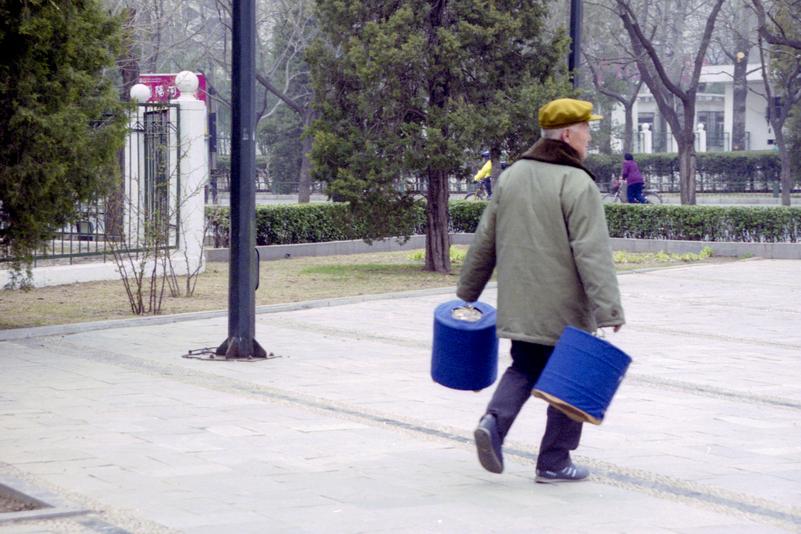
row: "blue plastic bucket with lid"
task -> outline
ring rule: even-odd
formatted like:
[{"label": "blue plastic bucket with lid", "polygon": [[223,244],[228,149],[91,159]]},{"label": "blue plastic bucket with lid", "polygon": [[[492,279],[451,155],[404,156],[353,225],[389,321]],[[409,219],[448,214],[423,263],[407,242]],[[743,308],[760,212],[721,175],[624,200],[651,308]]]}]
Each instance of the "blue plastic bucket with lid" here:
[{"label": "blue plastic bucket with lid", "polygon": [[497,377],[498,341],[495,328],[496,324],[496,311],[491,305],[479,301],[472,305],[474,310],[467,309],[466,303],[461,300],[452,300],[440,305],[435,309],[431,369],[431,375],[434,381],[442,385],[453,389],[478,391],[494,383]]},{"label": "blue plastic bucket with lid", "polygon": [[568,326],[561,335],[545,367],[533,389],[533,395],[543,399],[576,421],[600,424],[610,403],[620,384],[631,361],[628,355],[610,343],[581,330]]}]

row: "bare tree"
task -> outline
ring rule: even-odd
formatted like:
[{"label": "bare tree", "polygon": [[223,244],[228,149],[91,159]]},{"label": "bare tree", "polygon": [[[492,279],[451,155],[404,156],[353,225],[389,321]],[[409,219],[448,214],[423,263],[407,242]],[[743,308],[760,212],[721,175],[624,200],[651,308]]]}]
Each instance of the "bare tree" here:
[{"label": "bare tree", "polygon": [[759,39],[759,51],[762,62],[762,71],[769,114],[769,121],[774,134],[775,142],[779,149],[782,164],[781,177],[781,196],[783,205],[790,205],[793,182],[791,172],[791,156],[784,126],[801,100],[801,29],[801,2],[797,0],[776,0],[765,6],[761,0],[752,0],[758,23]]},{"label": "bare tree", "polygon": [[[142,202],[142,196],[148,187],[143,176],[132,177],[128,189],[135,192],[121,203],[108,206],[110,210],[124,210],[128,212],[115,214],[115,219],[128,219],[123,232],[111,234],[107,230],[103,238],[114,261],[133,313],[137,315],[161,313],[165,293],[168,289],[171,297],[193,296],[198,278],[205,266],[204,253],[206,232],[210,224],[207,220],[202,232],[191,236],[186,229],[186,218],[191,199],[202,195],[202,187],[199,183],[193,190],[179,191],[178,166],[167,167],[166,157],[156,158],[157,172],[168,178],[153,182],[149,202]],[[186,160],[186,152],[177,152],[177,160]],[[165,153],[170,152],[170,147],[162,146],[158,150]],[[190,248],[197,251],[196,257],[190,254]],[[180,250],[175,250],[176,243],[180,243]],[[182,259],[183,265],[175,265]]]},{"label": "bare tree", "polygon": [[[124,82],[121,92],[126,99],[131,86],[137,82],[140,70],[148,72],[175,72],[186,69],[204,72],[208,81],[214,85],[215,91],[206,96],[218,109],[218,126],[226,131],[230,119],[231,33],[232,0],[105,0],[111,12],[125,13],[129,38],[128,45],[119,63]],[[312,0],[260,0],[257,4],[257,81],[260,87],[255,120],[257,124],[283,106],[297,115],[304,128],[314,119],[311,103],[312,98],[304,56],[307,45],[316,34]],[[303,138],[303,158],[300,171],[299,202],[308,202],[311,190],[311,169],[308,157],[311,146],[311,138]]]},{"label": "bare tree", "polygon": [[596,91],[622,105],[624,110],[623,152],[632,152],[635,123],[633,111],[642,83],[636,64],[636,59],[629,51],[629,44],[623,41],[619,19],[609,5],[590,3],[588,13],[595,22],[588,30],[588,37],[583,52],[586,68],[591,72],[591,79]]},{"label": "bare tree", "polygon": [[721,11],[717,30],[710,47],[709,57],[713,64],[733,64],[733,70],[731,75],[733,84],[731,150],[739,151],[748,149],[746,126],[746,104],[749,91],[747,81],[747,76],[759,68],[754,68],[749,71],[749,59],[751,55],[751,51],[756,45],[757,34],[756,21],[753,11],[748,0],[734,0],[723,5]]},{"label": "bare tree", "polygon": [[775,2],[776,7],[783,10],[782,20],[769,10],[767,10],[761,0],[752,0],[753,6],[757,16],[759,33],[764,40],[770,44],[790,47],[801,51],[801,39],[798,35],[797,29],[801,26],[801,3],[797,0],[782,0]]},{"label": "bare tree", "polygon": [[[696,97],[702,67],[718,15],[724,0],[714,0],[705,22],[698,47],[694,57],[690,55],[687,65],[682,65],[678,77],[669,74],[662,59],[655,48],[654,35],[657,22],[646,22],[651,28],[644,28],[637,17],[636,11],[628,0],[616,0],[619,15],[630,39],[642,81],[649,87],[661,114],[670,126],[678,146],[681,204],[696,204],[696,185],[695,122]],[[688,20],[685,16],[679,23],[683,24]]]},{"label": "bare tree", "polygon": [[643,82],[637,73],[632,72],[633,63],[618,63],[614,60],[606,62],[585,53],[588,68],[591,72],[593,84],[598,92],[623,105],[625,117],[623,141],[623,152],[628,153],[632,152],[633,148],[634,122],[633,109]]},{"label": "bare tree", "polygon": [[[309,71],[304,57],[307,46],[317,33],[312,10],[313,1],[309,0],[272,0],[262,3],[257,28],[257,46],[262,52],[257,68],[256,80],[264,90],[260,109],[256,118],[257,123],[271,116],[283,105],[300,117],[304,130],[315,119],[312,107],[312,92],[308,83]],[[312,139],[304,136],[302,149],[303,155],[299,178],[299,203],[309,202],[311,191],[311,167],[309,157]],[[231,0],[216,0],[221,23],[230,31]],[[218,65],[229,71],[230,67],[218,60]]]},{"label": "bare tree", "polygon": [[791,193],[793,186],[793,180],[791,172],[791,160],[786,136],[784,130],[785,125],[794,108],[801,100],[801,56],[793,48],[783,45],[766,46],[760,34],[760,43],[759,50],[762,61],[762,69],[765,91],[769,112],[769,121],[774,134],[775,143],[778,147],[781,160],[781,200],[783,205],[787,206],[791,204]]}]

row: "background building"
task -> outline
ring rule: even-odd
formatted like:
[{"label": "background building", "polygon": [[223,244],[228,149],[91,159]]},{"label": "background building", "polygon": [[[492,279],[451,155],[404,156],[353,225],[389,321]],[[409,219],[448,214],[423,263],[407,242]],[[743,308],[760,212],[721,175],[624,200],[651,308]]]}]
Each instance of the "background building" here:
[{"label": "background building", "polygon": [[[733,120],[733,65],[707,65],[702,68],[697,99],[695,123],[697,128],[701,123],[705,142],[701,139],[696,139],[696,149],[700,151],[730,151]],[[639,152],[675,152],[677,148],[668,124],[661,116],[655,101],[647,86],[643,85],[634,107],[633,114],[637,133],[634,140],[634,151]],[[745,128],[746,132],[746,150],[765,150],[774,148],[774,136],[768,121],[768,107],[760,64],[749,64],[747,73],[748,94],[746,102]],[[622,106],[618,106],[612,113],[613,124],[618,132],[623,130],[624,118]],[[650,147],[646,139],[647,131],[653,132]],[[615,145],[623,146],[618,138]]]}]

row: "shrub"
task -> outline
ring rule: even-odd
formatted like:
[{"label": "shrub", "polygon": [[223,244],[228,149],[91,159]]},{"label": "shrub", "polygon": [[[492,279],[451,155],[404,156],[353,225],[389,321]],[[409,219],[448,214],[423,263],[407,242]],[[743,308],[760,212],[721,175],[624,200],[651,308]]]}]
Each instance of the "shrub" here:
[{"label": "shrub", "polygon": [[773,207],[670,206],[665,205],[607,204],[605,207],[610,236],[629,238],[751,242],[801,242],[801,208]]},{"label": "shrub", "polygon": [[[309,204],[296,204],[261,206],[256,208],[256,244],[260,246],[265,245],[322,242],[342,240],[363,239],[369,235],[365,221],[353,217],[346,203],[313,203]],[[230,222],[230,211],[228,207],[211,207],[206,209],[210,232],[214,239],[214,246],[220,247],[229,245]],[[398,234],[402,237],[425,231],[425,208],[417,203],[414,207],[407,227],[399,229]]]},{"label": "shrub", "polygon": [[475,201],[453,201],[449,203],[450,230],[454,232],[471,233],[475,232],[482,213],[487,203]]},{"label": "shrub", "polygon": [[[801,242],[801,207],[740,207],[616,204],[604,204],[610,237],[710,241],[761,242]],[[302,243],[357,239],[364,239],[368,234],[364,222],[354,218],[345,202],[263,206],[256,209],[257,245]],[[451,232],[474,233],[487,202],[452,201],[449,206]],[[215,239],[215,246],[228,246],[229,208],[207,208],[210,230]],[[424,234],[426,218],[424,205],[419,203],[414,206],[410,224],[401,235]]]}]

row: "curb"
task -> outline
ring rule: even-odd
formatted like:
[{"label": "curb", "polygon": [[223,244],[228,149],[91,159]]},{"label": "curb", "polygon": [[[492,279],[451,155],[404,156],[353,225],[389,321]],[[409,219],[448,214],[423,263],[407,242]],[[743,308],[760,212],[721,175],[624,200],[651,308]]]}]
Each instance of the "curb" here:
[{"label": "curb", "polygon": [[[326,242],[257,246],[260,260],[264,261],[297,257],[340,255],[377,252],[390,252],[425,248],[425,242],[426,236],[417,234],[410,237],[407,241],[403,242],[397,238],[391,238],[383,240],[376,240],[369,244],[362,240],[330,241]],[[206,249],[206,261],[211,262],[218,262],[229,261],[229,248]],[[472,241],[473,233],[450,233],[451,243],[469,245]]]},{"label": "curb", "polygon": [[768,259],[801,259],[801,243],[755,243],[733,242],[696,241],[684,240],[660,240],[621,238],[610,238],[613,250],[623,250],[629,252],[663,252],[680,254],[691,253],[698,253],[705,247],[711,248],[714,256],[735,257],[753,256]]},{"label": "curb", "polygon": [[[712,247],[714,255],[730,257],[757,256],[767,259],[801,259],[801,243],[762,243],[726,242],[621,238],[610,238],[613,250],[621,250],[632,252],[698,253],[705,247]],[[257,247],[261,261],[266,261],[296,257],[339,255],[378,252],[387,252],[425,248],[425,235],[413,235],[404,244],[395,238],[368,244],[360,240],[261,246]],[[206,250],[206,261],[211,262],[229,261],[229,248],[219,248]],[[472,244],[473,233],[450,233],[452,244],[467,245]]]}]

